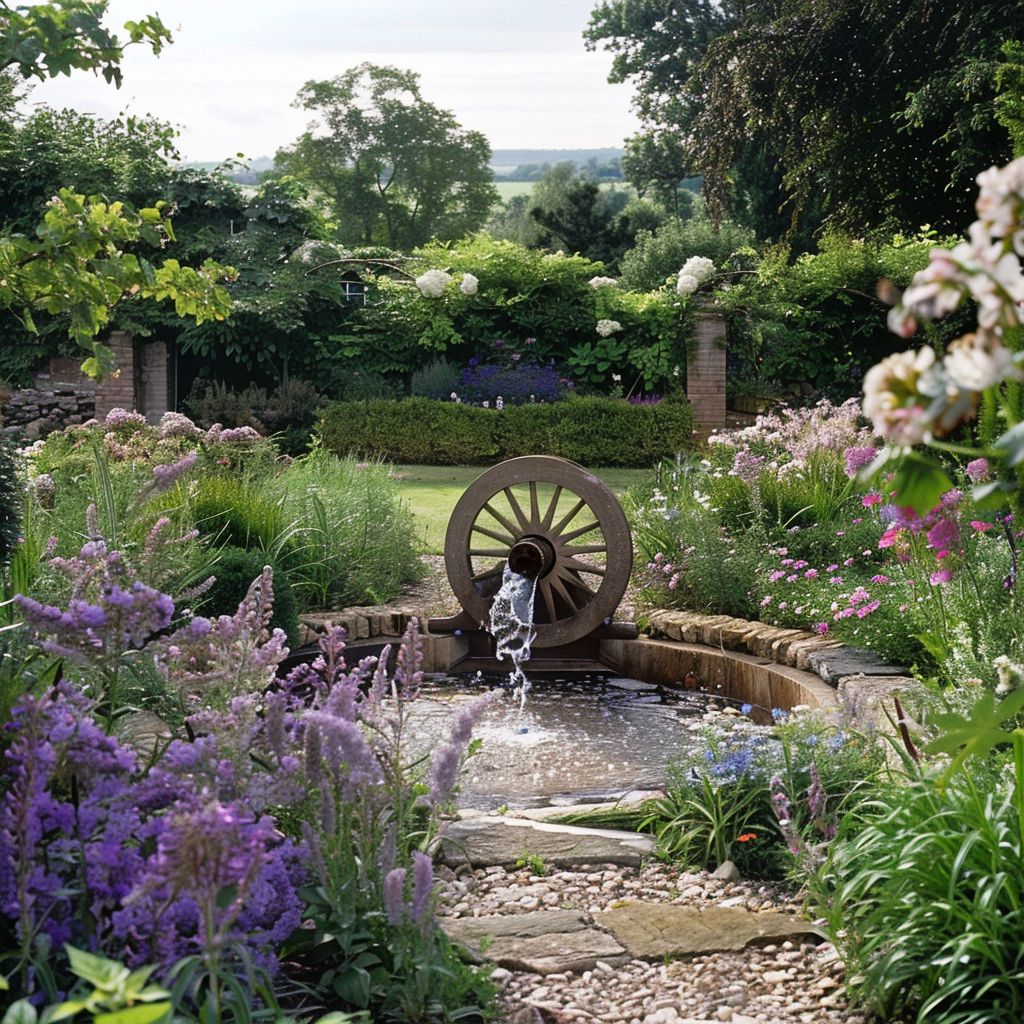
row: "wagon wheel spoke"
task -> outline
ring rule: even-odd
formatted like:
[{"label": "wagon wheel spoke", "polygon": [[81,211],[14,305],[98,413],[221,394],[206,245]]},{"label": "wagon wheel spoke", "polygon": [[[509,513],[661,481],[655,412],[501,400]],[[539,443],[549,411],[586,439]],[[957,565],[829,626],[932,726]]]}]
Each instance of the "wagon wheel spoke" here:
[{"label": "wagon wheel spoke", "polygon": [[[580,498],[573,507],[559,522],[552,530],[552,534],[561,535],[566,526],[571,522],[586,505],[586,501]],[[571,539],[567,537],[564,539]]]},{"label": "wagon wheel spoke", "polygon": [[586,545],[582,546],[564,546],[560,549],[560,553],[569,555],[571,557],[575,557],[576,555],[596,553],[607,553],[607,545],[603,544]]},{"label": "wagon wheel spoke", "polygon": [[478,549],[470,548],[468,552],[470,556],[492,557],[507,557],[510,548],[506,547],[504,548],[498,548]]},{"label": "wagon wheel spoke", "polygon": [[549,622],[554,623],[557,619],[557,615],[550,581],[546,577],[540,581],[539,588],[541,592],[544,603],[548,613]]},{"label": "wagon wheel spoke", "polygon": [[580,561],[574,558],[563,558],[559,560],[561,567],[579,573],[586,573],[599,576],[605,576],[605,568]]},{"label": "wagon wheel spoke", "polygon": [[472,582],[476,583],[503,573],[504,566],[504,562],[499,562],[490,569],[470,576]]},{"label": "wagon wheel spoke", "polygon": [[560,540],[564,543],[568,542],[593,531],[600,528],[600,524],[596,520],[588,524],[578,528],[560,537]]},{"label": "wagon wheel spoke", "polygon": [[511,487],[504,487],[503,492],[513,513],[520,525],[520,529],[519,533],[529,531],[530,527],[530,520],[526,517],[513,492]]},{"label": "wagon wheel spoke", "polygon": [[[472,528],[472,532],[479,533],[510,547],[515,543],[515,538],[484,527],[478,524],[474,524]],[[582,551],[585,549],[576,549]]]},{"label": "wagon wheel spoke", "polygon": [[588,595],[588,599],[596,595],[596,591],[589,586],[574,572],[566,572],[560,569],[560,578],[564,583],[572,585],[577,590],[584,592]]},{"label": "wagon wheel spoke", "polygon": [[532,480],[529,483],[530,507],[530,524],[535,530],[540,524],[540,516],[538,498],[537,482]]},{"label": "wagon wheel spoke", "polygon": [[552,573],[548,578],[552,589],[556,591],[569,608],[572,613],[576,613],[580,608],[570,595],[565,585],[560,577]]},{"label": "wagon wheel spoke", "polygon": [[515,525],[506,517],[500,513],[488,502],[482,506],[482,511],[486,511],[515,538],[519,535],[519,528]]},{"label": "wagon wheel spoke", "polygon": [[560,484],[555,487],[553,495],[541,523],[541,527],[544,531],[550,528],[563,488]]}]

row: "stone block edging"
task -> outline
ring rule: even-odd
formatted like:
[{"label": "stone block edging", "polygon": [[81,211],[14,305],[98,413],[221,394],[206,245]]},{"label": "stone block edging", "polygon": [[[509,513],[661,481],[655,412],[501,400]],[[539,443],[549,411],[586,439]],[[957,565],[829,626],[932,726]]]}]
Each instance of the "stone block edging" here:
[{"label": "stone block edging", "polygon": [[[728,616],[677,610],[657,610],[648,617],[647,633],[653,638],[673,642],[694,656],[696,652],[705,651],[704,674],[711,683],[722,670],[706,659],[713,654],[739,678],[731,687],[744,692],[722,694],[765,706],[763,696],[770,695],[772,707],[788,708],[799,702],[813,706],[842,706],[849,717],[866,725],[885,725],[883,706],[895,694],[920,692],[921,686],[903,667],[889,664],[875,654],[808,631],[775,626]],[[804,694],[799,700],[786,703],[787,679]]]}]

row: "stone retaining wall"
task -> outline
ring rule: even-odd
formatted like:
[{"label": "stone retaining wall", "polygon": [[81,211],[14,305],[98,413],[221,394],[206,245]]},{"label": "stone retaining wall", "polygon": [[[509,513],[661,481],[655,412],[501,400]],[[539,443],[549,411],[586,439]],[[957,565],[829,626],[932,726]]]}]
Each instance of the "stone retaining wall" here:
[{"label": "stone retaining wall", "polygon": [[74,383],[52,382],[40,379],[37,387],[17,390],[1,403],[3,434],[33,441],[67,425],[84,423],[95,415],[96,399],[96,385],[89,383]]},{"label": "stone retaining wall", "polygon": [[[884,708],[890,708],[893,694],[919,692],[919,684],[901,667],[887,663],[872,653],[843,645],[835,640],[806,631],[782,628],[722,615],[710,615],[689,611],[659,610],[648,616],[647,637],[631,640],[602,640],[600,652],[611,668],[627,676],[662,685],[704,690],[711,695],[762,708],[789,708],[802,704],[823,708],[841,708],[846,716],[865,725],[885,724]],[[313,643],[327,621],[345,628],[351,641],[371,640],[398,641],[414,616],[420,620],[425,672],[444,672],[467,651],[463,636],[429,636],[424,629],[429,616],[416,607],[383,605],[353,607],[330,613],[307,614],[300,618],[305,628],[304,643]]]}]

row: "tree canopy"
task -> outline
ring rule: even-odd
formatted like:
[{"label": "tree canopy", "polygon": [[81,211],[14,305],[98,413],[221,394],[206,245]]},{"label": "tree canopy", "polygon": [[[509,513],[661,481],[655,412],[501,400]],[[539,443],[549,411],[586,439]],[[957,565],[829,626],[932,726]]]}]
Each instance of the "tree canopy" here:
[{"label": "tree canopy", "polygon": [[1024,13],[1023,0],[964,4],[959,0],[786,0],[764,4],[749,0],[606,0],[596,7],[586,34],[587,44],[613,51],[612,81],[634,81],[637,109],[648,131],[680,140],[691,172],[704,174],[704,192],[712,213],[758,203],[757,190],[787,212],[792,227],[813,218],[816,205],[834,226],[855,231],[881,227],[916,227],[927,222],[943,229],[959,227],[968,216],[977,171],[1010,156],[1008,136],[996,119],[997,75],[1002,44],[1020,34]]},{"label": "tree canopy", "polygon": [[13,6],[0,1],[0,68],[14,68],[24,78],[47,78],[70,74],[72,70],[90,70],[102,75],[106,81],[120,87],[122,80],[120,64],[126,46],[136,44],[149,45],[154,54],[159,54],[164,45],[173,41],[170,32],[156,15],[124,23],[126,39],[114,34],[101,23],[109,4],[104,0],[57,0],[51,3]]},{"label": "tree canopy", "polygon": [[396,249],[410,249],[433,238],[455,239],[480,228],[497,198],[489,165],[490,145],[481,133],[462,129],[452,114],[426,101],[420,91],[418,74],[393,67],[364,63],[331,80],[306,82],[294,104],[316,115],[309,128],[291,147],[277,153],[277,165],[288,173],[317,185],[332,202],[342,242],[365,245],[384,244]]},{"label": "tree canopy", "polygon": [[[113,307],[127,298],[172,301],[177,314],[201,321],[224,318],[230,312],[230,296],[219,282],[234,272],[208,259],[197,269],[182,265],[176,258],[153,263],[143,255],[146,245],[160,249],[175,239],[164,201],[138,207],[105,192],[119,180],[95,173],[125,156],[135,180],[141,167],[153,172],[171,138],[166,127],[134,119],[111,126],[78,115],[41,112],[24,125],[16,122],[13,91],[8,78],[0,112],[3,143],[0,159],[10,173],[26,175],[0,189],[4,218],[0,231],[0,307],[12,309],[29,331],[35,332],[38,313],[64,318],[71,338],[92,352],[82,368],[98,376],[113,369],[111,350],[96,339],[110,324]],[[0,69],[29,78],[45,78],[80,70],[92,70],[119,87],[121,80],[120,62],[126,45],[145,42],[157,53],[172,37],[156,16],[125,23],[126,40],[112,33],[101,24],[108,3],[58,0],[52,3],[13,7],[0,2]],[[26,196],[38,200],[40,182],[54,188],[33,224],[26,224]],[[88,192],[67,186],[80,171]]]}]

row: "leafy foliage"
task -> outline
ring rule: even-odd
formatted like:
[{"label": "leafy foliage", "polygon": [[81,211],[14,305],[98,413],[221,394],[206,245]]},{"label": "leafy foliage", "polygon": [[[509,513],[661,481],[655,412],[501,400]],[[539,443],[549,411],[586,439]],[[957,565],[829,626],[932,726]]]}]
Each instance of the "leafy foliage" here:
[{"label": "leafy foliage", "polygon": [[418,73],[364,63],[331,80],[306,82],[294,104],[316,115],[316,121],[291,148],[277,153],[278,166],[319,186],[332,202],[342,240],[350,244],[384,244],[397,249],[408,249],[434,238],[457,238],[480,228],[497,197],[488,165],[491,150],[482,133],[461,129],[452,114],[422,99]]},{"label": "leafy foliage", "polygon": [[126,46],[140,43],[149,46],[158,55],[165,44],[171,42],[171,34],[156,15],[124,23],[127,40],[113,34],[102,25],[108,3],[85,0],[55,0],[55,2],[4,8],[0,21],[0,68],[14,67],[24,78],[34,77],[41,79],[70,74],[73,69],[91,70],[102,75],[106,81],[120,87],[122,79],[120,65]]},{"label": "leafy foliage", "polygon": [[521,454],[546,454],[560,456],[591,466],[646,466],[691,444],[692,411],[685,402],[665,402],[655,405],[634,405],[618,399],[594,398],[572,398],[549,404],[510,406],[501,411],[421,398],[354,403],[332,403],[325,408],[319,431],[326,449],[340,453],[355,452],[401,462],[431,465],[486,464]]}]

